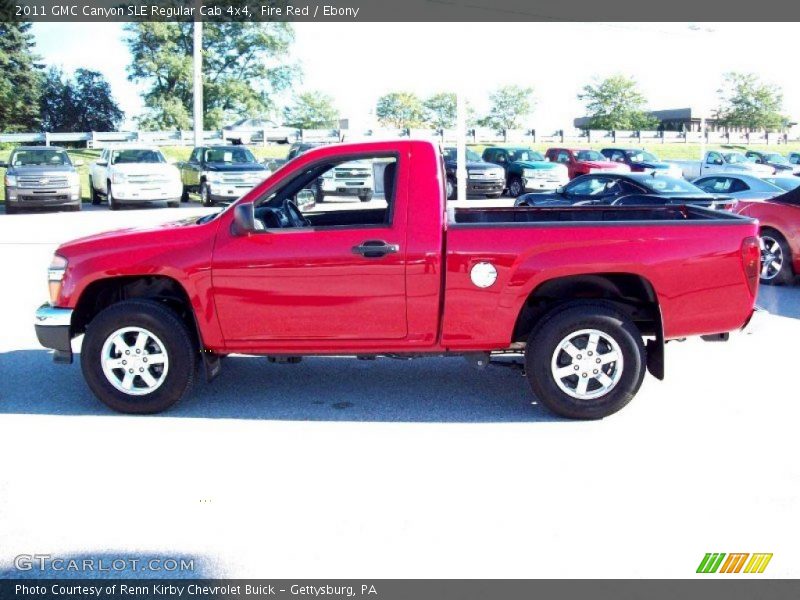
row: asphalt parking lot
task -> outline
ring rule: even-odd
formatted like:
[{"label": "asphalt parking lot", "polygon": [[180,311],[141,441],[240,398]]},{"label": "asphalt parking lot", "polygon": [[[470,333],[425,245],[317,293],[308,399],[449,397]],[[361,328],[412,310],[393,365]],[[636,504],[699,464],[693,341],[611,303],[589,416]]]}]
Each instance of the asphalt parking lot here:
[{"label": "asphalt parking lot", "polygon": [[792,576],[800,555],[800,468],[798,464],[800,287],[761,289],[759,303],[769,311],[751,334],[736,333],[726,345],[695,340],[668,344],[666,382],[647,377],[638,397],[618,415],[596,423],[561,421],[536,404],[524,379],[517,370],[495,365],[479,372],[457,357],[411,361],[316,358],[294,365],[269,364],[264,358],[237,356],[227,359],[220,377],[211,385],[201,382],[172,411],[160,416],[134,417],[115,414],[95,400],[83,382],[79,365],[55,366],[34,338],[32,311],[46,299],[45,269],[58,242],[110,228],[151,224],[209,211],[194,204],[188,207],[109,211],[102,206],[80,212],[0,216],[0,278],[3,294],[0,329],[0,573],[11,573],[15,555],[41,553],[63,556],[177,556],[195,559],[195,575],[239,577],[442,577],[691,577],[705,552],[773,552],[766,577]]}]

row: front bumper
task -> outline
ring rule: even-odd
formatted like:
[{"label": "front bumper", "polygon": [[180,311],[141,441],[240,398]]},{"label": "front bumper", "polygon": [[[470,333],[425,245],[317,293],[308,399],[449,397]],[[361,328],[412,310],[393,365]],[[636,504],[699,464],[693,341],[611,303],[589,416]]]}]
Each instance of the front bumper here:
[{"label": "front bumper", "polygon": [[494,180],[483,180],[467,179],[467,193],[472,194],[501,194],[505,188],[505,183],[504,179]]},{"label": "front bumper", "polygon": [[34,322],[36,334],[40,344],[46,348],[54,349],[54,362],[72,363],[71,334],[72,309],[54,307],[49,304],[44,304],[36,310]]},{"label": "front bumper", "polygon": [[80,205],[81,201],[80,194],[80,186],[72,187],[49,189],[24,188],[16,187],[6,187],[5,191],[6,195],[6,200],[11,205],[22,208],[26,207],[37,208],[71,205]]},{"label": "front bumper", "polygon": [[553,191],[569,182],[560,180],[562,179],[528,178],[523,178],[522,181],[526,192],[535,191]]},{"label": "front bumper", "polygon": [[764,323],[767,319],[769,314],[768,310],[756,306],[741,329],[744,333],[749,334],[757,333],[758,331],[762,329]]},{"label": "front bumper", "polygon": [[348,195],[356,195],[360,196],[369,194],[373,192],[373,183],[371,179],[351,180],[346,180],[331,178],[321,178],[321,188],[323,192],[331,194]]},{"label": "front bumper", "polygon": [[240,184],[226,183],[210,183],[209,186],[211,198],[214,201],[235,200],[252,190],[258,183],[248,184],[250,183]]},{"label": "front bumper", "polygon": [[119,184],[112,184],[112,193],[116,201],[123,202],[175,201],[180,200],[182,193],[182,185],[140,184],[121,183]]}]

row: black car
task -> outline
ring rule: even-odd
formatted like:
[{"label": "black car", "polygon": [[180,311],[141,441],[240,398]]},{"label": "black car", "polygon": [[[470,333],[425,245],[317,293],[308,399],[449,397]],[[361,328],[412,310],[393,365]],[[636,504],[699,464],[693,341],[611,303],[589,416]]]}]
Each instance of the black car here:
[{"label": "black car", "polygon": [[[476,153],[470,149],[466,149],[467,195],[482,195],[489,198],[497,198],[501,196],[505,188],[505,172],[503,168],[485,161]],[[443,151],[446,173],[447,200],[452,200],[456,198],[457,190],[456,166],[457,162],[457,152],[455,147],[444,147]]]},{"label": "black car", "polygon": [[597,173],[579,176],[563,187],[552,193],[535,193],[525,194],[516,199],[515,206],[549,207],[554,206],[595,205],[687,204],[707,206],[715,208],[730,208],[736,202],[729,197],[713,195],[682,179],[650,173],[631,173],[627,174],[611,173]]}]

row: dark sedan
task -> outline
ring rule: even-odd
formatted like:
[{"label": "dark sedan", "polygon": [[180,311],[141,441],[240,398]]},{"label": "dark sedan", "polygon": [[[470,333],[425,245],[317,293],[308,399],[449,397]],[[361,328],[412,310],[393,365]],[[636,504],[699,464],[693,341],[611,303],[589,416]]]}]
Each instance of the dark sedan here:
[{"label": "dark sedan", "polygon": [[515,206],[530,206],[535,207],[552,206],[650,204],[657,202],[668,204],[690,204],[707,206],[715,208],[731,208],[736,203],[730,197],[711,194],[682,179],[655,174],[635,173],[624,174],[614,173],[597,173],[577,177],[568,184],[552,193],[538,193],[524,194],[517,199]]}]

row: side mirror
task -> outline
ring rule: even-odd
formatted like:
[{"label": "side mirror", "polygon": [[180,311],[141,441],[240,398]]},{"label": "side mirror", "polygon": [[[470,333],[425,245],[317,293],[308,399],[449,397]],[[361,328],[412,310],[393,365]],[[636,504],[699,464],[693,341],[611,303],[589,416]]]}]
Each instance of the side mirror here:
[{"label": "side mirror", "polygon": [[84,162],[82,159],[78,159],[73,162],[73,166],[78,167],[84,166]]},{"label": "side mirror", "polygon": [[308,189],[304,189],[296,194],[295,199],[295,203],[298,208],[302,211],[302,210],[314,207],[316,203],[314,193]]},{"label": "side mirror", "polygon": [[234,209],[233,229],[232,233],[237,236],[244,236],[257,231],[254,209],[254,203],[247,202],[236,205]]}]

